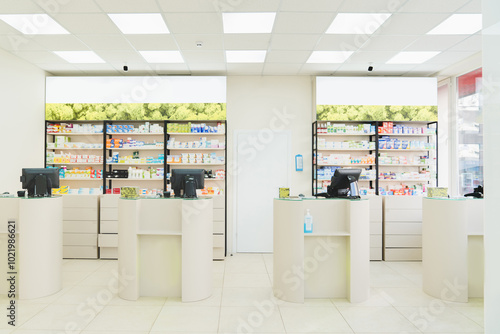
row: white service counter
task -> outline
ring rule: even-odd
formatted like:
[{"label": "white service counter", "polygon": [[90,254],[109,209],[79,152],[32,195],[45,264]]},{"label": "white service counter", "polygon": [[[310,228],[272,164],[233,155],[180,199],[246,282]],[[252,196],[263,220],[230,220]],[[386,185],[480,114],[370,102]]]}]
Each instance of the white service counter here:
[{"label": "white service counter", "polygon": [[484,275],[483,216],[484,200],[462,198],[458,199],[438,198],[423,198],[423,220],[422,241],[423,291],[433,297],[449,301],[462,302],[467,302],[469,297],[483,297]]},{"label": "white service counter", "polygon": [[[32,299],[39,298],[53,294],[61,290],[62,286],[62,260],[63,238],[62,207],[62,197],[50,197],[48,198],[0,198],[0,216],[1,220],[0,239],[0,244],[2,256],[0,262],[4,277],[13,270],[8,266],[7,254],[9,234],[7,229],[9,220],[15,220],[16,238],[16,260],[14,266],[17,278],[18,286],[17,296],[21,299]],[[2,280],[2,289],[1,294],[7,294],[6,280]]]},{"label": "white service counter", "polygon": [[[361,302],[367,300],[369,295],[370,233],[369,219],[370,209],[369,200],[325,199],[274,199],[274,236],[273,289],[275,297],[290,302],[303,303],[305,298],[347,298],[352,302]],[[308,208],[313,218],[313,233],[304,233],[304,217]]]},{"label": "white service counter", "polygon": [[120,281],[121,287],[119,295],[122,299],[135,300],[142,296],[182,297],[183,302],[197,301],[210,297],[212,293],[213,233],[213,200],[209,198],[189,199],[164,198],[160,199],[118,199],[118,206],[119,233],[118,254],[119,273],[124,277]]}]

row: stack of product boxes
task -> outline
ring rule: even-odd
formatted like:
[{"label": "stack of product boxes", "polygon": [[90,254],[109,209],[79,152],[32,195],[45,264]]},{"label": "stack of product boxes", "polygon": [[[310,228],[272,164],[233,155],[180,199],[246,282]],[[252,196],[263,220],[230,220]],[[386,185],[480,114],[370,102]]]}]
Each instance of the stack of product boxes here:
[{"label": "stack of product boxes", "polygon": [[170,133],[214,133],[225,134],[225,124],[218,122],[216,126],[211,126],[204,123],[194,123],[188,122],[186,123],[167,123],[167,132]]},{"label": "stack of product boxes", "polygon": [[187,142],[176,141],[175,137],[171,137],[167,142],[167,149],[180,149],[211,148],[215,148],[224,149],[225,145],[224,141],[220,141],[216,139],[207,140],[207,137],[202,137],[197,141],[185,141]]},{"label": "stack of product boxes", "polygon": [[164,130],[163,126],[159,124],[152,124],[146,121],[145,124],[141,125],[136,129],[132,124],[115,125],[107,124],[106,131],[108,134],[115,133],[132,133],[136,134],[147,133],[152,133],[163,134]]},{"label": "stack of product boxes", "polygon": [[375,126],[368,124],[349,125],[343,124],[339,124],[327,122],[328,123],[318,123],[317,130],[317,134],[361,134],[359,135],[368,134],[375,134]]},{"label": "stack of product boxes", "polygon": [[61,123],[49,123],[47,126],[47,133],[51,134],[58,133],[90,133],[88,134],[97,133],[103,133],[103,125],[84,124],[72,123],[73,124]]}]

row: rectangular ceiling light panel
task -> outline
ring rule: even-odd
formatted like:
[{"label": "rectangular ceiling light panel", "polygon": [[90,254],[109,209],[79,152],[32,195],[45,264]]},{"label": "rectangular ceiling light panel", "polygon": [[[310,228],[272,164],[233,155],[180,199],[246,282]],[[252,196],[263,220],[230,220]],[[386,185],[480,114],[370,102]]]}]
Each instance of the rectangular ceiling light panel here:
[{"label": "rectangular ceiling light panel", "polygon": [[456,35],[462,34],[467,35],[474,34],[482,29],[482,14],[454,14],[430,31],[426,34],[433,35]]},{"label": "rectangular ceiling light panel", "polygon": [[338,13],[330,26],[325,33],[330,34],[360,34],[371,35],[392,15],[390,13]]},{"label": "rectangular ceiling light panel", "polygon": [[276,13],[271,13],[223,13],[223,25],[224,33],[271,33],[272,31],[275,19]]},{"label": "rectangular ceiling light panel", "polygon": [[0,19],[22,33],[26,35],[46,35],[69,34],[69,32],[47,14],[10,14],[8,15],[0,15]]},{"label": "rectangular ceiling light panel", "polygon": [[107,14],[110,18],[120,30],[124,34],[168,34],[169,31],[163,18],[161,14],[157,13],[147,13],[143,14],[137,13],[132,13],[130,14]]}]

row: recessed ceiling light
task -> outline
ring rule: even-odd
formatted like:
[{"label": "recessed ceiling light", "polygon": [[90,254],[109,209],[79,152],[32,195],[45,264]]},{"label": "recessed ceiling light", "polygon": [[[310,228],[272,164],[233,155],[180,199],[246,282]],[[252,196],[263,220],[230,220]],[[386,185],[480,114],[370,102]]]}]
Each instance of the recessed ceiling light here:
[{"label": "recessed ceiling light", "polygon": [[93,63],[105,63],[105,61],[101,58],[93,51],[54,51],[54,53],[65,60],[70,63],[78,63],[82,64]]},{"label": "recessed ceiling light", "polygon": [[275,19],[276,13],[223,13],[223,25],[224,33],[271,33],[272,31]]},{"label": "recessed ceiling light", "polygon": [[307,61],[307,63],[342,63],[346,60],[351,56],[353,52],[351,51],[313,51],[311,55]]},{"label": "recessed ceiling light", "polygon": [[476,33],[482,29],[482,14],[454,14],[430,31],[426,34],[434,35],[451,34],[449,35],[463,34],[467,35]]},{"label": "recessed ceiling light", "polygon": [[339,12],[326,32],[328,34],[362,34],[369,35],[374,33],[391,15],[390,13],[340,13]]},{"label": "recessed ceiling light", "polygon": [[69,34],[69,32],[47,14],[10,14],[6,15],[0,15],[0,19],[22,33],[26,35],[48,35],[65,34]]},{"label": "recessed ceiling light", "polygon": [[237,50],[235,51],[226,51],[226,59],[227,63],[262,63],[265,61],[266,53],[268,53],[264,50]]},{"label": "recessed ceiling light", "polygon": [[385,63],[387,64],[420,64],[425,62],[441,52],[421,52],[417,51],[415,52],[401,52],[397,54],[392,58]]},{"label": "recessed ceiling light", "polygon": [[169,31],[163,19],[161,14],[157,13],[152,13],[140,14],[133,13],[129,14],[108,14],[109,17],[122,32],[124,34],[168,34]]},{"label": "recessed ceiling light", "polygon": [[184,63],[184,61],[180,51],[139,51],[139,52],[145,60],[149,63]]}]

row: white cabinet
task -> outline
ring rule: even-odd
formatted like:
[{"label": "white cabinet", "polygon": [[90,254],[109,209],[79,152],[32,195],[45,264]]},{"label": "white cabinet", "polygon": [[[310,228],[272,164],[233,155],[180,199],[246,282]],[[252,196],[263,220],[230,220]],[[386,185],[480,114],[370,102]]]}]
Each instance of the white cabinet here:
[{"label": "white cabinet", "polygon": [[108,195],[101,195],[100,204],[100,229],[98,241],[100,258],[107,259],[117,259],[118,255],[118,200],[121,195],[106,194]]},{"label": "white cabinet", "polygon": [[374,195],[370,195],[361,197],[369,200],[370,212],[370,261],[378,261],[382,260],[382,241],[383,237],[382,230],[382,197]]},{"label": "white cabinet", "polygon": [[384,196],[383,200],[384,224],[384,259],[387,261],[422,261],[422,197],[418,196]]},{"label": "white cabinet", "polygon": [[99,195],[63,195],[63,258],[85,258],[94,259],[98,257],[97,241],[99,214]]},{"label": "white cabinet", "polygon": [[218,195],[216,196],[208,196],[213,198],[213,239],[213,260],[224,260],[225,254],[225,195]]}]

